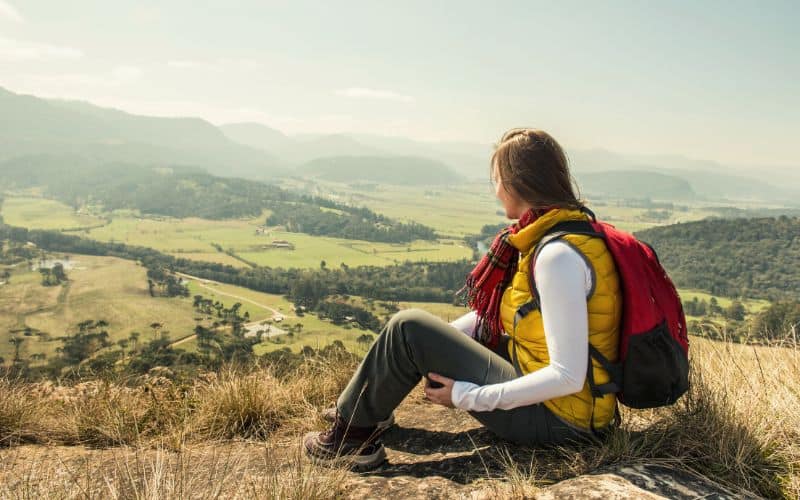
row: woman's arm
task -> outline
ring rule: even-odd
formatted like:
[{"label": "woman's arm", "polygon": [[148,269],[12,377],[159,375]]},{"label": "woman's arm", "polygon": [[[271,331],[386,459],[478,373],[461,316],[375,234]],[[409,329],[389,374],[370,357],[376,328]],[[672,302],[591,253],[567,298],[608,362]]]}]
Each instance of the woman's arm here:
[{"label": "woman's arm", "polygon": [[591,288],[591,272],[580,254],[566,243],[558,241],[546,245],[539,254],[535,265],[534,274],[541,301],[541,309],[550,364],[536,371],[506,382],[481,386],[463,381],[455,382],[452,393],[453,405],[464,410],[477,411],[506,410],[572,394],[581,390],[585,382],[588,354],[588,315],[586,295]]}]

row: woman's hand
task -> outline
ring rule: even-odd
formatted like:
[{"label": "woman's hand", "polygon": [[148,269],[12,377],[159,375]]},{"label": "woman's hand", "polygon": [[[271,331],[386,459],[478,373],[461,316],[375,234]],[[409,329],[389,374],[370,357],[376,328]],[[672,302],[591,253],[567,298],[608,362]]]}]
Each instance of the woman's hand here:
[{"label": "woman's hand", "polygon": [[430,381],[441,384],[442,386],[438,388],[434,388],[426,384],[424,391],[426,396],[431,402],[448,407],[453,407],[452,398],[452,392],[454,380],[432,372],[429,372],[427,376]]}]

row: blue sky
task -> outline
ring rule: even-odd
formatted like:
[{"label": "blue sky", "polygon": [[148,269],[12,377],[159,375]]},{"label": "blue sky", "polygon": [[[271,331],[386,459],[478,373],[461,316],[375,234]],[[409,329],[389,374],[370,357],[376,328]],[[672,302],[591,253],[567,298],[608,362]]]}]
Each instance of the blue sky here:
[{"label": "blue sky", "polygon": [[370,132],[429,140],[494,141],[507,127],[535,126],[549,131],[568,147],[596,147],[629,153],[666,153],[739,164],[797,165],[800,122],[799,2],[535,2],[405,2],[123,1],[88,1],[0,0],[0,87],[41,96],[82,99],[142,114],[201,116],[215,123],[257,121],[289,132]]}]

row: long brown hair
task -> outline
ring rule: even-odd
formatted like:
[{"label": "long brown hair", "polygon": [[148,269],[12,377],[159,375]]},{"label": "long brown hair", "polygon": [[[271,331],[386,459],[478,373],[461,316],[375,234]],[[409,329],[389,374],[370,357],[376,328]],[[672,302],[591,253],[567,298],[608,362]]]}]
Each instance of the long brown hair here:
[{"label": "long brown hair", "polygon": [[577,185],[569,170],[567,158],[561,146],[547,133],[541,130],[526,128],[516,128],[505,132],[495,148],[490,165],[490,175],[493,175],[495,164],[504,187],[534,208],[555,207],[576,209],[583,206],[583,201],[579,197]]}]

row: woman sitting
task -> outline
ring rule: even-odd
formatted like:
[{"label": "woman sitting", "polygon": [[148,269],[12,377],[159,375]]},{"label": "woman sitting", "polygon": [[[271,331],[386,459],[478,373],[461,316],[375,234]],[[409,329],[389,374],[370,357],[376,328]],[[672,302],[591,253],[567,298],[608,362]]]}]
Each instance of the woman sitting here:
[{"label": "woman sitting", "polygon": [[[544,246],[534,260],[534,250],[544,234],[558,222],[590,218],[575,193],[564,150],[549,134],[535,129],[513,129],[504,134],[491,159],[491,176],[507,217],[518,221],[500,232],[486,255],[468,277],[466,288],[472,312],[450,324],[422,310],[404,310],[391,317],[338,399],[329,431],[306,434],[303,447],[312,458],[325,462],[344,459],[364,470],[379,465],[385,458],[385,448],[377,438],[393,420],[393,411],[425,375],[429,380],[424,392],[432,402],[464,409],[496,435],[524,445],[559,444],[589,435],[610,425],[615,417],[616,400],[613,394],[593,398],[587,382],[588,369],[598,385],[609,381],[608,373],[589,359],[589,342],[611,361],[616,361],[622,301],[618,276],[612,257],[601,239],[572,233]],[[538,307],[531,307],[528,315],[517,315],[519,308],[533,301],[532,281],[538,293]]]}]

